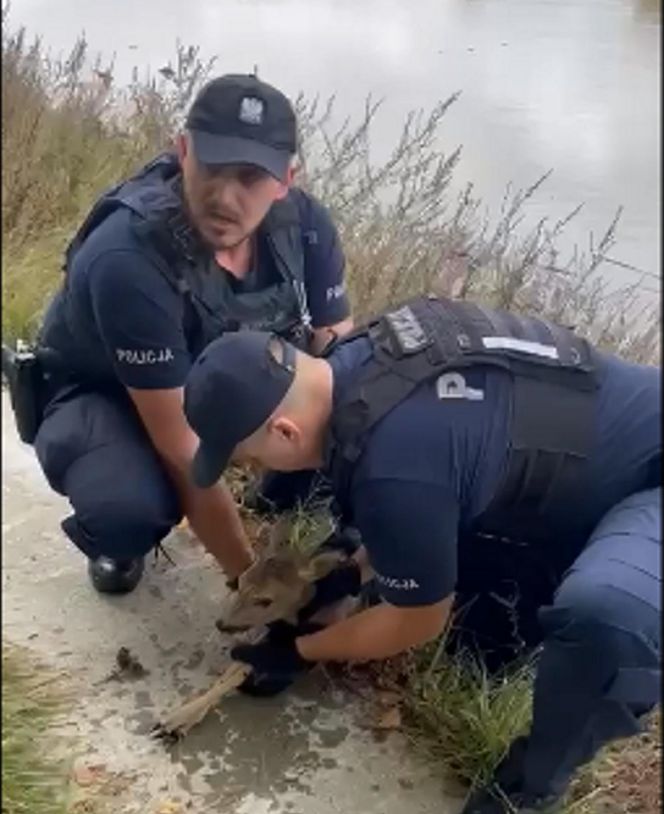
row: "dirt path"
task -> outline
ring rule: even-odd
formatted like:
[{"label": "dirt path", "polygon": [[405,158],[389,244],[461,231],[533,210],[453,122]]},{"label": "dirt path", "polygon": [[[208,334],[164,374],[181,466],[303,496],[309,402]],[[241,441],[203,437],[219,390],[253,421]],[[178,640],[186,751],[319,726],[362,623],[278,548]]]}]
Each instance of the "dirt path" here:
[{"label": "dirt path", "polygon": [[[100,598],[87,583],[84,560],[60,531],[59,523],[68,511],[68,504],[48,489],[30,449],[18,443],[8,402],[3,393],[3,636],[6,641],[28,647],[45,663],[65,673],[76,699],[75,708],[59,727],[63,735],[72,736],[75,786],[81,798],[77,811],[93,814],[217,814],[315,814],[451,814],[459,809],[457,800],[446,804],[439,779],[413,757],[398,734],[381,743],[358,725],[360,714],[356,701],[329,685],[323,675],[311,676],[286,695],[266,701],[234,696],[170,752],[145,736],[159,714],[191,693],[206,688],[223,663],[230,640],[223,640],[213,625],[225,590],[220,572],[198,545],[174,533],[165,545],[176,566],[163,559],[149,565],[143,582],[130,597]],[[127,646],[148,672],[145,676],[129,681],[105,681],[113,669],[118,648]]]}]

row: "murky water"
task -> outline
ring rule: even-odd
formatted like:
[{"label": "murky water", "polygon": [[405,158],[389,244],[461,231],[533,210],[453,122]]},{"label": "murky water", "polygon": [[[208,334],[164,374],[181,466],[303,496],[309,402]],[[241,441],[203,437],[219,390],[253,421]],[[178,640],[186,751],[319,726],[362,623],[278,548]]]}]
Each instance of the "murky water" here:
[{"label": "murky water", "polygon": [[[584,211],[569,228],[567,242],[586,246],[588,231],[601,232],[621,204],[625,209],[613,258],[652,273],[647,285],[653,298],[658,290],[660,273],[660,50],[661,0],[345,0],[57,0],[12,0],[10,19],[39,34],[56,50],[70,47],[75,36],[84,29],[93,50],[116,55],[116,76],[122,81],[134,65],[161,67],[173,57],[175,40],[200,45],[203,56],[219,55],[219,71],[250,71],[257,64],[260,75],[293,96],[300,90],[309,96],[338,94],[338,115],[359,114],[368,93],[385,99],[375,131],[375,152],[378,156],[394,143],[409,108],[428,107],[459,89],[463,95],[446,117],[441,136],[446,151],[463,143],[463,158],[456,177],[459,184],[469,180],[495,211],[508,182],[526,186],[551,167],[555,171],[530,212],[533,218],[548,214],[556,218],[584,201]],[[619,281],[631,280],[630,272],[615,266],[608,269]]]}]

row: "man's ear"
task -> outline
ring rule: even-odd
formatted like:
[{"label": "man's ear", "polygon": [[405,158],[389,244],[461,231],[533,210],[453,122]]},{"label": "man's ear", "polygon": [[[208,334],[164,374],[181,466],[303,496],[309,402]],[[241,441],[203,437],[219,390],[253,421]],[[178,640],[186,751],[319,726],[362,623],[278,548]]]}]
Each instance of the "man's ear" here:
[{"label": "man's ear", "polygon": [[296,165],[293,163],[291,163],[287,170],[285,181],[286,186],[290,187],[294,181],[296,170]]},{"label": "man's ear", "polygon": [[270,420],[268,424],[268,431],[276,433],[281,439],[291,442],[295,440],[298,440],[301,434],[298,426],[290,419],[286,416],[281,415]]},{"label": "man's ear", "polygon": [[188,153],[189,146],[186,133],[182,132],[176,136],[175,141],[175,145],[178,159],[180,164],[182,165]]},{"label": "man's ear", "polygon": [[294,168],[290,165],[286,172],[284,179],[279,181],[279,185],[275,195],[275,200],[282,200],[287,197],[291,186],[293,185],[294,177]]}]

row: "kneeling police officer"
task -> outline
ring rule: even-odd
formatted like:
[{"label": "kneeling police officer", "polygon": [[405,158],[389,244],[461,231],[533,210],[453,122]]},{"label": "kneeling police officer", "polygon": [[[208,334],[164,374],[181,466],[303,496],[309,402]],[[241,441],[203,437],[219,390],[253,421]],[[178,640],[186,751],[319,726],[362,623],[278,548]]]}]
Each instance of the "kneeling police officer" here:
[{"label": "kneeling police officer", "polygon": [[317,353],[330,339],[350,329],[349,305],[344,290],[344,260],[337,233],[326,210],[311,196],[292,186],[297,123],[292,105],[282,93],[253,76],[227,75],[208,82],[193,103],[175,152],[162,155],[99,199],[67,249],[64,284],[47,311],[36,351],[3,349],[3,365],[9,377],[20,436],[33,445],[51,487],[69,498],[74,513],[63,522],[64,532],[88,558],[92,582],[100,592],[132,591],[142,575],[144,557],[186,514],[194,531],[233,580],[251,561],[250,548],[230,493],[223,483],[204,491],[193,486],[188,473],[197,442],[182,413],[183,383],[193,360],[210,341],[223,334],[247,328],[274,331],[300,348]]},{"label": "kneeling police officer", "polygon": [[[555,589],[539,609],[540,642],[530,734],[515,741],[488,786],[473,793],[464,814],[501,812],[507,799],[512,811],[545,811],[561,798],[575,770],[608,741],[639,732],[639,720],[660,698],[661,462],[661,373],[657,368],[632,364],[597,350],[572,332],[539,319],[493,311],[471,303],[423,297],[395,309],[336,343],[323,358],[313,358],[267,332],[248,332],[215,340],[195,362],[185,386],[185,414],[202,442],[194,458],[193,477],[202,488],[215,482],[231,458],[283,471],[322,467],[331,481],[344,522],[357,528],[383,601],[317,633],[304,629],[231,651],[277,690],[317,662],[384,659],[439,636],[448,619],[465,561],[473,559],[472,540],[484,539],[475,557],[493,543],[506,553],[524,547],[537,552],[555,576]],[[360,583],[360,566],[352,586],[347,579],[344,591],[357,593]]]}]

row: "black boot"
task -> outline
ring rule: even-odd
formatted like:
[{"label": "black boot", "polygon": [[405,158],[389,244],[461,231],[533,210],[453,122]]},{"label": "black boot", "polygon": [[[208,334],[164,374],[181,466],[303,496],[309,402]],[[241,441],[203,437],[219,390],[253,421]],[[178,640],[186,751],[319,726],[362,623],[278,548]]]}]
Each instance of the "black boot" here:
[{"label": "black boot", "polygon": [[474,791],[460,814],[532,814],[546,814],[556,811],[560,802],[560,798],[542,798],[527,793],[523,787],[523,764],[528,741],[526,737],[518,737],[512,744],[506,756],[496,769],[493,779],[489,784]]},{"label": "black boot", "polygon": [[120,594],[132,592],[141,579],[144,569],[144,558],[138,558],[126,561],[118,561],[102,556],[94,560],[88,560],[88,572],[93,586],[99,593]]}]

